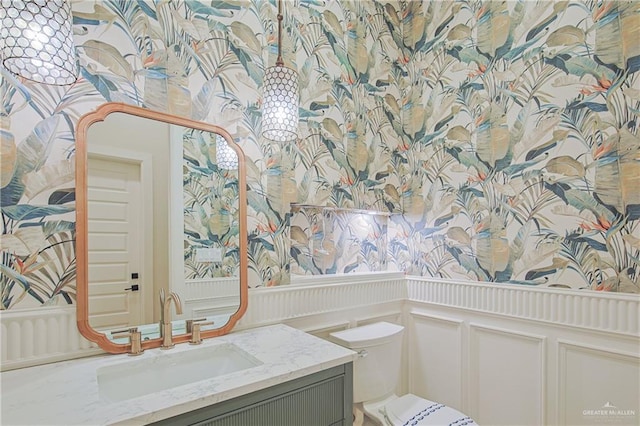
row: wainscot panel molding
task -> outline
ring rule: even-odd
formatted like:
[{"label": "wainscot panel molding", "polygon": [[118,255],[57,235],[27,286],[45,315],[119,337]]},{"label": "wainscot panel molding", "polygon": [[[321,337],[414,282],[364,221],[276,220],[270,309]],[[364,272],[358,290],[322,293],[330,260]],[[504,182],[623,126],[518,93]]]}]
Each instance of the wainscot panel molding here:
[{"label": "wainscot panel molding", "polygon": [[[323,338],[334,331],[378,321],[388,321],[405,325],[402,380],[397,389],[398,393],[410,392],[455,407],[475,418],[481,424],[597,425],[610,422],[614,414],[603,417],[600,413],[614,410],[616,424],[638,424],[640,419],[640,342],[638,322],[639,298],[634,295],[608,294],[515,286],[442,281],[393,273],[376,273],[295,278],[292,285],[250,290],[248,311],[236,326],[236,330],[283,322]],[[101,352],[80,336],[76,329],[75,308],[40,308],[36,310],[8,312],[1,314],[2,369],[7,370],[92,355]]]},{"label": "wainscot panel molding", "polygon": [[407,390],[428,399],[446,403],[468,414],[480,424],[503,425],[559,425],[640,424],[640,337],[638,333],[638,313],[640,301],[638,295],[562,291],[557,289],[457,282],[410,276],[407,280],[408,299],[406,303],[404,323],[410,336],[408,343],[407,370],[411,372]]},{"label": "wainscot panel molding", "polygon": [[494,314],[579,328],[591,331],[597,331],[637,337],[640,331],[640,296],[633,294],[599,292],[583,290],[579,291],[540,287],[527,287],[520,285],[480,283],[457,281],[448,281],[425,277],[409,276],[407,280],[408,300],[416,301]]},{"label": "wainscot panel molding", "polygon": [[516,425],[524,423],[538,425],[544,424],[545,412],[544,392],[546,372],[545,363],[545,337],[534,335],[500,327],[489,327],[473,323],[469,323],[470,353],[474,355],[469,358],[470,385],[468,390],[470,411],[476,413],[476,417],[483,419],[481,424],[509,424]]},{"label": "wainscot panel molding", "polygon": [[[622,393],[620,385],[628,381],[629,377],[640,377],[640,359],[637,353],[628,353],[613,348],[596,346],[589,344],[567,341],[558,338],[557,356],[560,373],[557,378],[559,400],[557,423],[570,425],[584,423],[585,417],[589,418],[594,423],[601,424],[608,423],[608,418],[614,418],[617,422],[624,424],[639,424],[638,401],[637,385],[636,392]],[[614,405],[604,410],[615,409],[615,415],[608,416],[595,412],[603,409],[603,405],[600,401],[604,395],[616,395],[615,399],[607,400],[608,405]],[[598,392],[585,393],[585,389],[598,389]],[[587,408],[580,409],[581,405]]]},{"label": "wainscot panel molding", "polygon": [[[240,291],[238,283],[238,278],[232,277],[216,277],[218,278],[196,279],[185,280],[180,285],[172,286],[174,291],[178,293],[183,303],[183,315],[179,318],[195,318],[225,314],[229,315],[238,309],[240,297]],[[216,289],[213,295],[211,288]]]},{"label": "wainscot panel molding", "polygon": [[290,320],[315,315],[329,314],[338,311],[343,311],[365,306],[394,302],[402,303],[407,297],[404,274],[400,272],[372,273],[316,276],[310,277],[292,277],[292,284],[287,286],[254,288],[249,293],[249,305],[245,314],[236,327],[241,329],[278,323],[285,321],[290,325]]},{"label": "wainscot panel molding", "polygon": [[[407,356],[407,370],[412,373],[408,375],[408,385],[414,394],[425,394],[436,393],[439,397],[438,402],[453,407],[461,407],[466,406],[463,377],[462,372],[466,370],[463,364],[463,355],[466,343],[464,321],[456,318],[428,314],[421,312],[411,312],[412,327],[408,328],[407,341],[408,354],[420,354],[421,356]],[[428,339],[423,338],[428,335]],[[428,383],[425,378],[429,379]]]},{"label": "wainscot panel molding", "polygon": [[5,311],[0,316],[1,353],[0,364],[2,371],[66,360],[94,355],[103,352],[98,347],[81,336],[76,326],[76,310],[74,305],[70,307],[44,307],[31,310]]},{"label": "wainscot panel molding", "polygon": [[[234,329],[238,330],[278,323],[284,323],[324,338],[331,332],[375,321],[388,321],[402,323],[404,302],[407,298],[404,274],[395,272],[391,273],[352,274],[343,276],[320,276],[302,280],[304,284],[267,288],[250,289],[249,294],[249,306],[245,315]],[[103,352],[82,337],[77,330],[75,307],[39,308],[34,310],[6,311],[0,315],[1,331],[1,353],[0,366],[3,371],[94,355]],[[201,283],[190,283],[185,291],[190,304],[198,300],[198,289]]]}]

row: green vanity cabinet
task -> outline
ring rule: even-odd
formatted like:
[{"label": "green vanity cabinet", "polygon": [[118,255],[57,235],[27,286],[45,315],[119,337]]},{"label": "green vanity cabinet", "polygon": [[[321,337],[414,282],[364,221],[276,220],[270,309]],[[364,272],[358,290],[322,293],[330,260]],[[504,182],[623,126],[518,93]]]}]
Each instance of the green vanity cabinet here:
[{"label": "green vanity cabinet", "polygon": [[348,363],[257,391],[242,396],[157,422],[153,425],[244,426],[313,426],[352,425],[353,381],[352,363]]}]

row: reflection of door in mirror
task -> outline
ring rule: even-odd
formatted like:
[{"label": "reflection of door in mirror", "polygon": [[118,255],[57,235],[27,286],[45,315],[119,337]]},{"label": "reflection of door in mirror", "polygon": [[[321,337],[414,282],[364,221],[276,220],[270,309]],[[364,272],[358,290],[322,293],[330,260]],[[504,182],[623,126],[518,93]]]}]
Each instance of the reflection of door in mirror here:
[{"label": "reflection of door in mirror", "polygon": [[92,284],[90,289],[89,300],[91,316],[90,323],[96,329],[112,329],[152,321],[152,319],[143,319],[142,293],[139,288],[141,280],[134,278],[140,275],[146,278],[151,278],[144,269],[142,242],[144,230],[141,226],[143,215],[141,197],[142,191],[141,187],[140,164],[117,158],[99,157],[89,152],[88,167],[88,234],[90,251],[89,255],[89,279]]},{"label": "reflection of door in mirror", "polygon": [[247,302],[246,265],[246,191],[244,159],[228,133],[219,127],[122,104],[105,104],[95,112],[84,116],[78,124],[77,161],[77,180],[78,326],[83,335],[110,352],[123,352],[126,347],[126,337],[113,337],[113,331],[134,327],[141,331],[144,348],[160,346],[160,291],[177,293],[182,301],[182,314],[171,309],[172,331],[176,342],[189,340],[189,319],[202,320],[202,338],[211,337],[228,332],[245,311]]},{"label": "reflection of door in mirror", "polygon": [[96,123],[88,129],[88,204],[89,258],[89,309],[91,326],[100,330],[122,328],[159,321],[159,308],[154,313],[154,299],[160,288],[169,289],[169,173],[169,148],[170,124],[124,114],[114,113],[102,122]]}]

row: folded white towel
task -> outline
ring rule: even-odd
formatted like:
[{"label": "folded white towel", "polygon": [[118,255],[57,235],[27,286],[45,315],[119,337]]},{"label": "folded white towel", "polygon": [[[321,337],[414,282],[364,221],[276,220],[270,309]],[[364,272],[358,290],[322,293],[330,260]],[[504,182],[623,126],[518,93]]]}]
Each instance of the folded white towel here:
[{"label": "folded white towel", "polygon": [[386,420],[389,426],[423,426],[427,425],[462,426],[478,426],[471,418],[456,410],[445,405],[424,399],[411,394],[407,394],[390,402],[380,409]]}]

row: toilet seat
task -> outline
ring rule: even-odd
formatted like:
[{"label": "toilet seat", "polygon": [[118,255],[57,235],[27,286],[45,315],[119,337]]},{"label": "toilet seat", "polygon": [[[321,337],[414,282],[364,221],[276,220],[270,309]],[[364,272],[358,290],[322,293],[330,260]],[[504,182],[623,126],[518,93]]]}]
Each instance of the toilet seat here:
[{"label": "toilet seat", "polygon": [[[374,407],[368,404],[365,405],[365,412],[372,414],[379,420],[389,426],[419,426],[434,425],[457,426],[477,426],[476,422],[457,410],[442,404],[421,398],[412,394],[407,394],[400,397],[389,398]],[[378,416],[371,412],[377,407]]]}]

